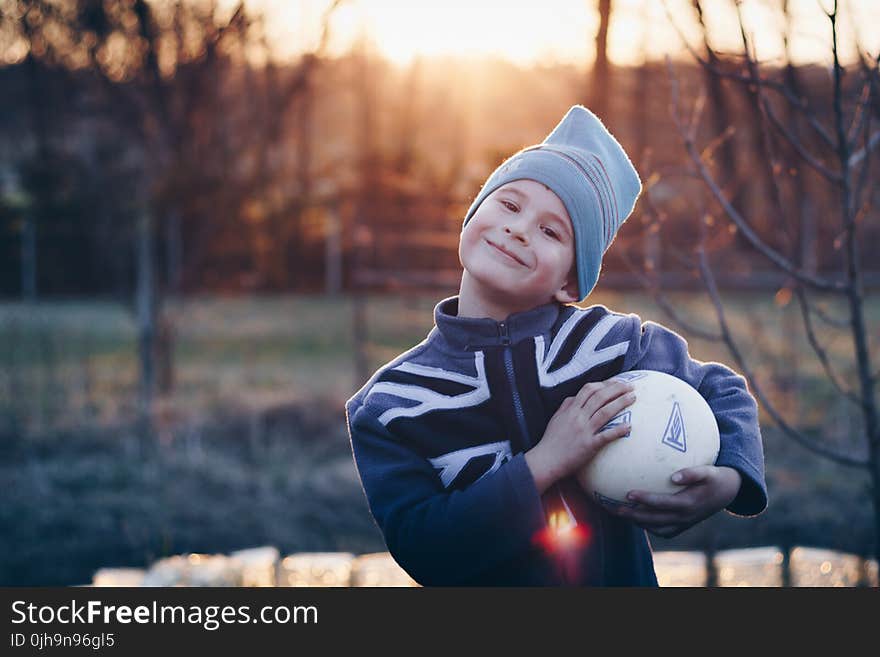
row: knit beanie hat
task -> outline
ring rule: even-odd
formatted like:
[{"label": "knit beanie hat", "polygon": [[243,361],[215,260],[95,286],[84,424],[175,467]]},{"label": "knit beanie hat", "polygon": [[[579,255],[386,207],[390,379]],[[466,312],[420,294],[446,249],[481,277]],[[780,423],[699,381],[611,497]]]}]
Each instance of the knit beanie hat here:
[{"label": "knit beanie hat", "polygon": [[502,185],[518,179],[530,179],[548,186],[563,202],[571,219],[575,238],[575,262],[577,270],[579,295],[581,300],[587,297],[597,283],[603,255],[611,244],[620,226],[631,213],[641,189],[639,176],[622,147],[595,115],[583,106],[574,105],[542,143],[525,148],[505,160],[489,177],[472,203],[464,219],[465,225],[486,197]]}]

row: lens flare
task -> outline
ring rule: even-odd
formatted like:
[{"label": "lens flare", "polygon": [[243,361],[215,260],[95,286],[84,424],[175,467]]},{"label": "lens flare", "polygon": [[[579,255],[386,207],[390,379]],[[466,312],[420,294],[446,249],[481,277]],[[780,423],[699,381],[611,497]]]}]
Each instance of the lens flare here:
[{"label": "lens flare", "polygon": [[557,553],[563,551],[573,550],[585,546],[589,541],[592,534],[588,526],[577,523],[571,515],[564,510],[552,512],[549,516],[546,527],[535,535],[535,543],[549,553]]}]

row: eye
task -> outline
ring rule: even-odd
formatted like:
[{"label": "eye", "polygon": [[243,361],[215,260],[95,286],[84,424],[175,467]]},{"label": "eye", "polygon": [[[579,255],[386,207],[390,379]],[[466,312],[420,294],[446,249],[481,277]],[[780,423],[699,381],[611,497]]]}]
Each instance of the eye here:
[{"label": "eye", "polygon": [[509,211],[516,212],[518,211],[518,206],[512,202],[503,199],[499,202],[506,207],[505,208],[509,210]]},{"label": "eye", "polygon": [[551,228],[547,226],[542,226],[542,229],[545,234],[554,239],[559,240],[559,236],[556,232],[556,231]]}]

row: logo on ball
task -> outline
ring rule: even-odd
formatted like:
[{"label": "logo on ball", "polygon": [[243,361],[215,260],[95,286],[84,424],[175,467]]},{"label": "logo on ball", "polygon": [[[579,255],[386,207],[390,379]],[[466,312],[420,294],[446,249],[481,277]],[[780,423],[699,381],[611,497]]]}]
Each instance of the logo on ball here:
[{"label": "logo on ball", "polygon": [[685,430],[681,412],[678,402],[674,402],[673,408],[663,435],[662,443],[670,446],[682,452],[687,451]]},{"label": "logo on ball", "polygon": [[600,431],[606,430],[618,425],[631,422],[631,411],[625,411],[625,412],[615,417],[606,424]]}]

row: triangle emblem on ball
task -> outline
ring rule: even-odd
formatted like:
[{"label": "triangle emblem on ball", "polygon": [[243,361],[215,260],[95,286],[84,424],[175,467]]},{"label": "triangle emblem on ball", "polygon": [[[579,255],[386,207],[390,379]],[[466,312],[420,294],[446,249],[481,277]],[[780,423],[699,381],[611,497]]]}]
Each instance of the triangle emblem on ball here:
[{"label": "triangle emblem on ball", "polygon": [[678,402],[674,402],[673,407],[662,438],[662,443],[667,445],[682,452],[687,452],[685,425]]}]

